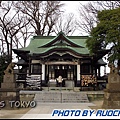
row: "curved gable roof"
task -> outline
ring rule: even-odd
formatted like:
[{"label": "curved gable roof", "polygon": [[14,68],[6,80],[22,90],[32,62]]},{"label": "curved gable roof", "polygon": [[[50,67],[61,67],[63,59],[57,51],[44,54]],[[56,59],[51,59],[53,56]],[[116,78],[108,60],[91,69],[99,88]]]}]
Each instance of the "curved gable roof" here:
[{"label": "curved gable roof", "polygon": [[70,37],[64,36],[66,35],[62,32],[59,33],[59,34],[48,42],[41,46],[39,47],[49,47],[55,45],[56,41],[57,42],[61,43],[59,42],[64,43],[66,43],[66,45],[76,47],[84,47],[82,46],[81,45],[76,43],[77,42],[73,42],[75,41],[68,38]]},{"label": "curved gable roof", "polygon": [[89,55],[89,51],[86,47],[86,44],[85,43],[87,39],[87,36],[64,36],[66,35],[62,32],[61,32],[56,36],[34,36],[31,40],[28,46],[26,47],[17,49],[17,51],[26,51],[30,53],[28,54],[39,54],[43,56],[46,54],[49,54],[54,51],[56,52],[60,51],[64,52],[64,50],[79,55],[79,56],[84,55]]}]

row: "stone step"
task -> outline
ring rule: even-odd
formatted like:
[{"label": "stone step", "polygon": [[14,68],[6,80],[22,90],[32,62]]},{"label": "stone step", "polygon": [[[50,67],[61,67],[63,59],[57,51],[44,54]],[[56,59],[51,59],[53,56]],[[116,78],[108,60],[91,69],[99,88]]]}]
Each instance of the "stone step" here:
[{"label": "stone step", "polygon": [[88,98],[86,93],[82,93],[78,92],[80,93],[76,92],[41,92],[43,91],[40,92],[35,94],[34,100],[40,102],[53,102],[51,103],[56,102],[60,103],[58,102],[62,103],[60,102],[65,103],[69,103],[70,101],[70,103],[74,102],[72,103],[85,102],[89,102]]}]

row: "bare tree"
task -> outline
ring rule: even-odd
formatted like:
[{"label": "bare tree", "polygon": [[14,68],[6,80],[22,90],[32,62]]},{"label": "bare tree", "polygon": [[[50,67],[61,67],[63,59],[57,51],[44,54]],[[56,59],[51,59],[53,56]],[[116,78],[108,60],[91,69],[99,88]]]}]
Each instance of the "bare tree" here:
[{"label": "bare tree", "polygon": [[107,9],[105,10],[109,9],[113,9],[118,8],[120,7],[120,1],[99,1],[95,2],[97,3],[99,7],[100,5],[102,9]]},{"label": "bare tree", "polygon": [[120,1],[91,1],[93,2],[88,2],[88,3],[84,5],[80,3],[80,7],[78,8],[79,16],[78,20],[76,20],[76,24],[79,30],[81,31],[81,30],[86,33],[89,34],[92,28],[96,26],[99,21],[98,22],[97,15],[98,11],[104,10],[107,9],[114,9],[120,7]]},{"label": "bare tree", "polygon": [[23,14],[27,16],[28,20],[30,20],[30,23],[36,34],[37,35],[47,35],[47,36],[51,34],[53,31],[53,27],[58,19],[58,18],[60,15],[62,11],[59,9],[64,5],[59,2],[61,1],[18,1],[15,5],[16,9],[21,11]]},{"label": "bare tree", "polygon": [[[21,47],[26,47],[27,46],[27,42],[30,37],[34,35],[34,31],[30,29],[32,28],[30,27],[32,26],[28,25],[26,26],[22,29],[20,29],[20,33],[21,35],[19,39],[24,39],[23,40],[22,44],[23,43],[22,45],[21,43]],[[19,40],[17,41],[20,42]],[[18,38],[17,36],[16,38]],[[18,47],[19,49],[19,46]]]},{"label": "bare tree", "polygon": [[75,32],[76,28],[74,17],[74,14],[72,13],[67,14],[69,15],[62,14],[55,25],[54,28],[55,33],[57,34],[61,31],[65,33],[65,35],[71,35]]},{"label": "bare tree", "polygon": [[19,41],[17,40],[18,41],[14,41],[16,40],[15,38],[16,36],[22,28],[23,28],[30,23],[28,22],[30,21],[26,21],[26,19],[23,15],[21,18],[19,11],[13,11],[13,3],[15,2],[11,1],[6,1],[8,2],[4,1],[6,2],[2,2],[1,9],[2,13],[1,11],[0,24],[0,28],[1,38],[0,38],[2,45],[2,49],[3,51],[5,46],[3,45],[6,45],[7,56],[8,54],[10,58],[9,61],[10,59],[9,63],[12,59],[12,49],[14,45],[15,44],[17,44],[15,43]]}]

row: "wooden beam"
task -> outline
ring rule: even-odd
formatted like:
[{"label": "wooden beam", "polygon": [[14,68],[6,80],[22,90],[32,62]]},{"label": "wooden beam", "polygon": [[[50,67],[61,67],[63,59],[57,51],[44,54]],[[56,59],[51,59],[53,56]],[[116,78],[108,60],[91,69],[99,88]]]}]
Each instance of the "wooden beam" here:
[{"label": "wooden beam", "polygon": [[49,60],[49,62],[45,62],[46,65],[56,65],[60,64],[67,65],[65,64],[70,65],[78,65],[78,62],[74,62],[66,61],[68,62],[62,61],[50,62]]}]

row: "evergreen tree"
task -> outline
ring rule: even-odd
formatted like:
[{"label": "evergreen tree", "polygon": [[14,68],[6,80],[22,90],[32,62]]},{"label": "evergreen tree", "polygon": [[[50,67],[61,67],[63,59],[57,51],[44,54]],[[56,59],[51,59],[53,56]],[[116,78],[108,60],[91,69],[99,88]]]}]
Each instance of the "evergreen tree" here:
[{"label": "evergreen tree", "polygon": [[120,8],[116,8],[118,9],[108,10],[99,11],[97,16],[99,21],[99,22],[96,27],[95,27],[91,30],[90,35],[86,42],[86,44],[92,55],[98,55],[98,52],[108,49],[109,49],[108,56],[108,61],[112,63],[114,63],[117,59],[118,63],[117,61],[118,64],[116,65],[120,66]]}]

